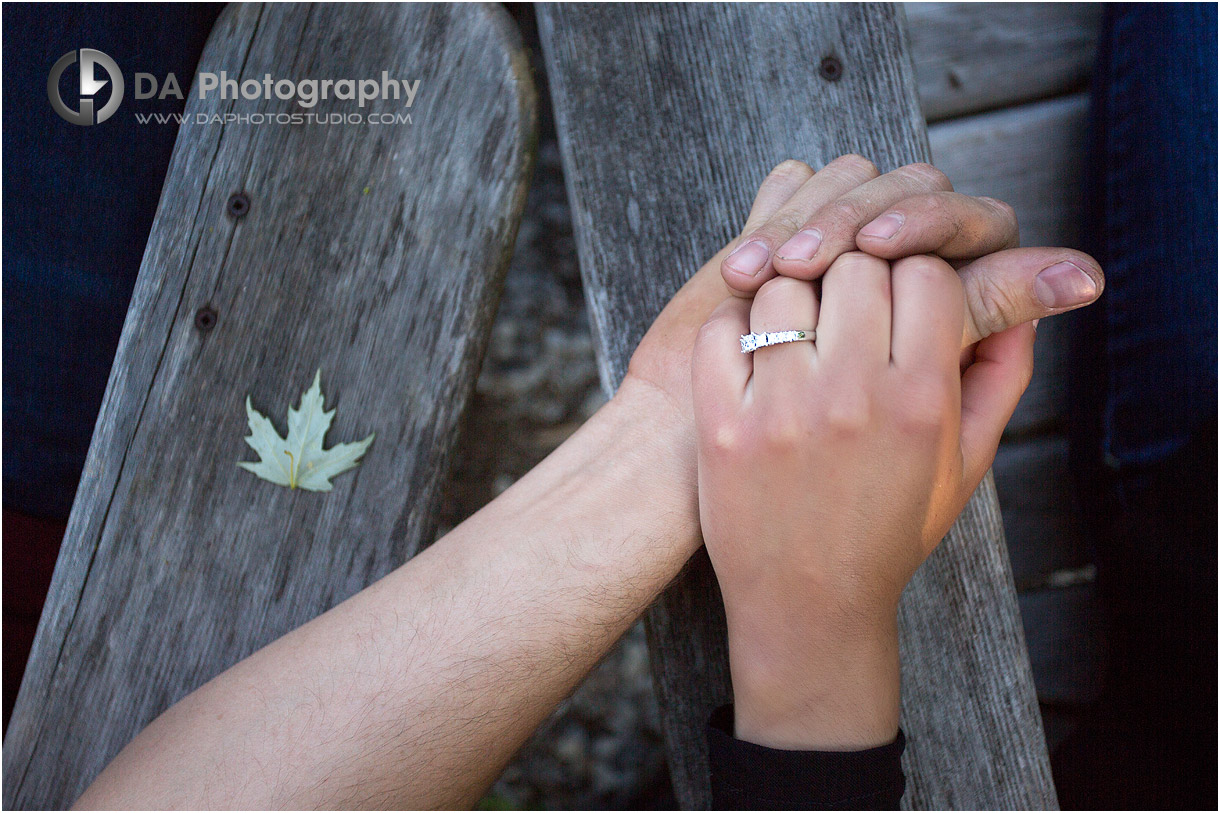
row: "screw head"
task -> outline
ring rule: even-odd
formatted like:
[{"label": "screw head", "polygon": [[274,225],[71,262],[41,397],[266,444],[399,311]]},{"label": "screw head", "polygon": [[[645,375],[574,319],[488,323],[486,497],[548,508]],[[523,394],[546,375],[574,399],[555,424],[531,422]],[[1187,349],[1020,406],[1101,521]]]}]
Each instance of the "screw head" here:
[{"label": "screw head", "polygon": [[195,315],[194,322],[196,328],[202,332],[207,332],[214,328],[218,321],[218,314],[211,306],[205,306],[198,309]]},{"label": "screw head", "polygon": [[822,78],[828,81],[837,81],[841,78],[843,71],[843,67],[841,62],[838,58],[831,56],[827,56],[821,62],[819,68],[819,73]]},{"label": "screw head", "polygon": [[226,206],[226,211],[228,215],[234,219],[240,219],[248,213],[251,207],[251,203],[247,194],[243,192],[238,192],[231,195],[228,200]]}]

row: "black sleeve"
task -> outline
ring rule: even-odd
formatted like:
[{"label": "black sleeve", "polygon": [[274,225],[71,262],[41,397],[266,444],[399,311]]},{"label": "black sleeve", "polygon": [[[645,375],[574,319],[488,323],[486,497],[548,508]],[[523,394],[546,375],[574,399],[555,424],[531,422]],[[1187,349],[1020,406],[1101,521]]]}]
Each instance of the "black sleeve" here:
[{"label": "black sleeve", "polygon": [[707,733],[710,761],[713,809],[829,810],[838,809],[876,810],[897,810],[905,786],[900,760],[906,740],[900,729],[895,742],[863,751],[843,752],[789,751],[769,748],[733,738],[733,708],[729,704],[713,712]]}]

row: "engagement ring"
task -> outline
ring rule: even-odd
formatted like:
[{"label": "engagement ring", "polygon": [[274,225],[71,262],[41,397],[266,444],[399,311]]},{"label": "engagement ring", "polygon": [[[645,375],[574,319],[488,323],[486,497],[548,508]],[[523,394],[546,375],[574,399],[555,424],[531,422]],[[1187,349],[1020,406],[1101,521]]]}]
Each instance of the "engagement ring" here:
[{"label": "engagement ring", "polygon": [[758,348],[779,344],[802,341],[815,341],[815,330],[791,330],[785,331],[762,333],[751,333],[740,337],[741,352],[746,354],[754,352]]}]

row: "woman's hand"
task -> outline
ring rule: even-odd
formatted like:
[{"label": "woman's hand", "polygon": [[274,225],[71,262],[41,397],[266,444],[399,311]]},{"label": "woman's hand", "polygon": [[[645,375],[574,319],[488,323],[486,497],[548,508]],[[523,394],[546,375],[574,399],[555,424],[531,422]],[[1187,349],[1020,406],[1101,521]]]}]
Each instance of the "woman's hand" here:
[{"label": "woman's hand", "polygon": [[[701,526],[725,601],[738,737],[769,746],[802,749],[864,748],[891,741],[897,730],[899,689],[896,610],[904,586],[947,531],[990,465],[1001,433],[1030,377],[1034,329],[1025,324],[984,339],[964,376],[959,370],[959,352],[970,331],[963,282],[945,260],[921,255],[892,263],[855,251],[834,260],[822,281],[820,303],[812,283],[783,277],[765,283],[753,301],[732,298],[719,306],[699,333],[693,360]],[[816,329],[816,341],[770,346],[744,356],[737,345],[742,333]]]},{"label": "woman's hand", "polygon": [[[775,167],[763,181],[740,236],[709,259],[666,306],[637,348],[620,391],[621,399],[654,416],[663,409],[677,429],[689,430],[691,349],[699,329],[715,307],[731,296],[749,296],[778,270],[784,275],[809,279],[817,277],[840,255],[858,246],[872,255],[892,260],[918,253],[934,253],[957,264],[965,295],[962,345],[966,361],[977,340],[1016,325],[1089,304],[1100,295],[1104,280],[1097,262],[1082,252],[1061,248],[1011,248],[1017,244],[1017,223],[1010,206],[988,198],[976,198],[945,191],[950,187],[944,175],[928,165],[914,164],[880,176],[874,164],[855,154],[836,158],[817,172],[801,161],[788,160]],[[771,261],[775,251],[806,226],[823,232],[823,242],[811,261]],[[733,264],[740,267],[742,245],[760,239],[767,248],[768,261],[757,274],[742,276],[728,267],[730,255],[738,258]],[[903,217],[902,228],[889,239],[869,235],[892,213]],[[692,434],[673,435],[682,450],[693,447]]]}]

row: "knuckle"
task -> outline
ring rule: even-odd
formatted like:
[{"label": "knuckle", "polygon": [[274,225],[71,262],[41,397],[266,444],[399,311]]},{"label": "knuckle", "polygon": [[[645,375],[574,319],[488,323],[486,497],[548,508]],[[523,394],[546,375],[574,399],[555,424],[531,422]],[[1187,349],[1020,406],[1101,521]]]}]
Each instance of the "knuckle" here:
[{"label": "knuckle", "polygon": [[755,296],[755,307],[761,305],[769,307],[773,299],[776,303],[785,303],[791,301],[793,296],[803,292],[802,289],[810,287],[811,283],[805,281],[787,277],[778,276],[769,280],[761,286]]},{"label": "knuckle", "polygon": [[733,457],[743,450],[745,434],[739,421],[721,418],[712,420],[706,423],[702,431],[703,443],[703,453],[712,455],[719,459],[725,459]]},{"label": "knuckle", "polygon": [[834,201],[823,211],[827,220],[832,224],[832,229],[836,226],[843,228],[856,228],[863,225],[867,220],[871,220],[862,203],[845,196]]},{"label": "knuckle", "polygon": [[810,288],[814,284],[803,280],[795,280],[791,277],[772,277],[763,284],[754,295],[754,302],[750,308],[750,326],[756,331],[770,331],[787,330],[793,311],[793,303],[802,303],[809,294],[801,288]]},{"label": "knuckle", "polygon": [[779,211],[759,229],[759,233],[770,239],[775,240],[777,244],[784,241],[802,228],[806,222],[806,217],[796,210],[788,209]]},{"label": "knuckle", "polygon": [[952,271],[943,261],[931,255],[923,254],[898,259],[893,262],[894,273],[901,273],[918,275],[924,277],[938,277],[944,275],[946,271]]},{"label": "knuckle", "polygon": [[873,162],[861,155],[853,153],[849,153],[835,159],[826,165],[825,169],[833,168],[856,177],[862,177],[866,180],[879,177],[879,171]]},{"label": "knuckle", "polygon": [[893,262],[892,267],[893,274],[912,278],[922,284],[937,285],[938,289],[948,285],[960,291],[961,280],[958,274],[943,260],[937,257],[929,255],[913,255]]},{"label": "knuckle", "polygon": [[833,261],[827,273],[848,273],[859,270],[875,268],[889,268],[888,262],[861,251],[849,251],[842,254]]},{"label": "knuckle", "polygon": [[953,220],[954,209],[950,201],[951,196],[941,192],[932,192],[915,195],[911,201],[911,205],[919,210],[924,216],[933,221]]},{"label": "knuckle", "polygon": [[972,320],[977,327],[981,337],[1000,332],[1020,322],[1021,308],[1012,295],[1004,286],[997,284],[987,276],[979,274],[971,276],[965,292],[965,296]]},{"label": "knuckle", "polygon": [[727,299],[716,307],[700,327],[696,335],[696,344],[707,342],[718,343],[721,339],[722,334],[736,331],[740,328],[744,313],[748,311],[748,303],[735,299]]},{"label": "knuckle", "polygon": [[795,159],[786,159],[774,167],[768,175],[767,181],[797,179],[806,180],[812,177],[814,173],[813,169],[806,163]]},{"label": "knuckle", "polygon": [[921,185],[943,191],[952,191],[953,187],[947,176],[940,170],[931,164],[923,161],[903,166],[900,171],[911,177]]},{"label": "knuckle", "polygon": [[821,428],[829,435],[840,439],[857,437],[867,431],[872,419],[873,405],[871,400],[860,387],[844,387],[825,402],[819,412]]},{"label": "knuckle", "polygon": [[1015,208],[1006,202],[990,197],[979,198],[994,210],[998,216],[999,226],[1006,235],[1004,246],[1014,248],[1020,244],[1020,236],[1018,218]]},{"label": "knuckle", "polygon": [[1016,228],[1018,220],[1015,208],[1007,202],[990,197],[984,196],[979,198],[997,210],[1005,220],[1009,222]]},{"label": "knuckle", "polygon": [[722,329],[721,325],[726,317],[713,313],[700,327],[696,335],[693,352],[694,358],[701,358],[717,347]]},{"label": "knuckle", "polygon": [[788,329],[784,326],[791,320],[785,317],[793,312],[793,302],[802,302],[808,298],[812,283],[788,277],[777,276],[764,283],[755,295],[750,314],[750,322],[754,329],[769,330]]},{"label": "knuckle", "polygon": [[946,431],[952,414],[953,403],[947,387],[934,383],[919,382],[913,386],[908,387],[902,398],[893,399],[893,417],[898,431],[907,436],[916,437],[940,437]]}]

